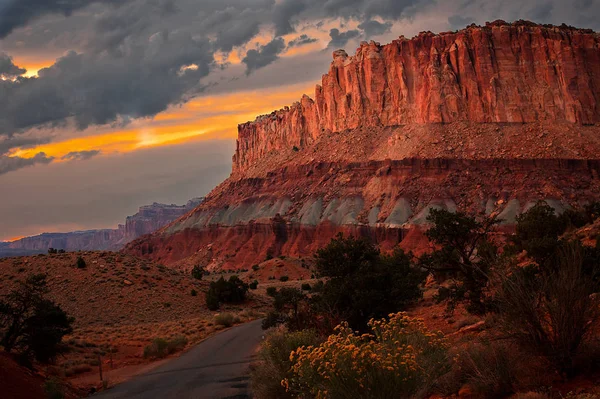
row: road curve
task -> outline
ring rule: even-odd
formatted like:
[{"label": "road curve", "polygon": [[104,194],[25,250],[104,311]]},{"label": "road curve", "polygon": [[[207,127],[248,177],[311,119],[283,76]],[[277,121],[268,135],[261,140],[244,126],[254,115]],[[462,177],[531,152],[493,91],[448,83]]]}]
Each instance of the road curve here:
[{"label": "road curve", "polygon": [[249,365],[254,359],[257,346],[260,342],[263,334],[261,327],[261,319],[229,329],[204,341],[189,351],[148,373],[136,377],[129,381],[94,396],[94,398],[109,399],[159,399],[250,398],[249,385]]}]

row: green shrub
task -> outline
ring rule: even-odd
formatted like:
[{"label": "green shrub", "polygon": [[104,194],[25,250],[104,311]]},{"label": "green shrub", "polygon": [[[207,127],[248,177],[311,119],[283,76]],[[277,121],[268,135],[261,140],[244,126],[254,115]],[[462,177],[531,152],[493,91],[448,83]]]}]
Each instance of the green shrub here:
[{"label": "green shrub", "polygon": [[306,304],[307,296],[300,290],[295,288],[283,287],[273,295],[275,311],[269,313],[262,324],[263,330],[272,327],[285,322],[289,330],[295,331],[302,330],[310,324],[308,312],[303,309]]},{"label": "green shrub", "polygon": [[252,270],[254,271],[258,271],[259,269],[259,265],[256,264],[252,266]]},{"label": "green shrub", "polygon": [[226,327],[230,327],[235,324],[240,322],[240,318],[230,313],[221,313],[215,316],[215,323],[216,325],[220,325]]},{"label": "green shrub", "polygon": [[324,287],[324,282],[320,280],[319,280],[312,286],[312,290],[310,290],[314,293],[320,293],[323,291]]},{"label": "green shrub", "polygon": [[508,336],[512,337],[523,347],[545,357],[560,371],[568,374],[572,373],[575,365],[574,360],[580,351],[581,346],[593,337],[593,327],[600,317],[600,299],[596,293],[599,287],[598,282],[594,277],[599,271],[599,264],[595,266],[596,271],[586,270],[584,261],[587,250],[578,242],[562,243],[552,268],[543,268],[532,266],[517,268],[508,276],[503,276],[502,285],[497,297],[500,313],[500,324]]},{"label": "green shrub", "polygon": [[197,296],[197,291],[194,289],[192,289],[191,292],[191,296],[195,296],[193,297]]},{"label": "green shrub", "polygon": [[76,267],[80,269],[82,269],[86,267],[86,263],[84,259],[80,256],[79,256],[76,261]]},{"label": "green shrub", "polygon": [[536,205],[531,208],[517,217],[516,233],[513,240],[518,250],[525,250],[539,265],[543,265],[554,253],[558,245],[560,235],[565,231],[566,227],[565,221],[560,217],[556,215],[555,210],[543,201],[539,201]]},{"label": "green shrub", "polygon": [[260,349],[258,363],[252,366],[251,371],[251,378],[252,390],[256,398],[267,399],[283,399],[295,397],[282,386],[281,381],[292,378],[291,368],[293,364],[290,360],[290,353],[300,347],[307,346],[317,346],[323,341],[314,331],[307,330],[289,333],[281,329],[277,329],[268,334]]},{"label": "green shrub", "polygon": [[271,297],[274,297],[277,293],[277,288],[275,287],[268,287],[266,291],[267,295]]},{"label": "green shrub", "polygon": [[191,272],[192,277],[195,279],[201,280],[203,277],[205,273],[205,269],[198,265],[197,265],[195,266],[194,266]]},{"label": "green shrub", "polygon": [[210,310],[217,310],[221,303],[242,303],[246,298],[249,287],[248,284],[244,283],[238,276],[231,276],[227,282],[222,276],[219,280],[210,283],[210,286],[206,296],[206,304]]},{"label": "green shrub", "polygon": [[270,249],[268,249],[266,253],[265,260],[266,261],[273,259],[273,251]]},{"label": "green shrub", "polygon": [[217,293],[209,290],[207,293],[205,298],[206,302],[207,308],[212,311],[217,310],[219,309],[220,305],[219,299]]},{"label": "green shrub", "polygon": [[290,278],[286,275],[282,276],[278,279],[282,282],[287,282],[289,279]]},{"label": "green shrub", "polygon": [[[367,323],[372,318],[381,318],[398,311],[422,297],[420,286],[425,277],[424,273],[412,264],[411,257],[398,248],[392,255],[382,254],[373,244],[363,239],[345,238],[340,234],[324,248],[317,251],[315,259],[317,270],[320,276],[328,278],[321,293],[313,296],[316,312],[347,321],[354,330],[368,331]],[[332,327],[339,323],[338,319]]]},{"label": "green shrub", "polygon": [[515,391],[515,383],[517,378],[514,359],[511,358],[510,352],[506,347],[501,345],[479,344],[470,344],[467,348],[459,353],[456,358],[456,366],[457,372],[454,376],[454,380],[460,384],[467,384],[473,388],[475,392],[485,397],[505,397]]},{"label": "green shrub", "polygon": [[303,283],[301,287],[302,289],[302,290],[306,291],[310,291],[311,289],[311,285],[308,283]]},{"label": "green shrub", "polygon": [[497,262],[499,255],[498,251],[491,239],[490,234],[499,221],[494,217],[478,220],[462,212],[455,213],[444,210],[432,209],[427,219],[433,226],[425,233],[429,240],[437,245],[438,249],[421,257],[419,266],[432,273],[437,277],[452,277],[455,282],[449,287],[441,287],[437,296],[438,301],[448,300],[448,311],[453,311],[458,302],[466,302],[468,312],[478,314],[483,314],[488,310],[490,303],[486,290],[489,280],[489,274],[491,269]]},{"label": "green shrub", "polygon": [[167,352],[168,342],[165,338],[155,338],[152,343],[144,348],[144,358],[163,358],[169,354]]},{"label": "green shrub", "polygon": [[59,379],[55,377],[51,377],[44,382],[44,390],[46,394],[46,399],[64,399],[64,389]]},{"label": "green shrub", "polygon": [[187,338],[184,336],[177,336],[168,341],[167,351],[170,353],[174,353],[184,349],[188,342]]},{"label": "green shrub", "polygon": [[187,338],[181,336],[177,336],[171,340],[167,340],[163,338],[155,338],[150,345],[146,346],[144,350],[144,358],[163,358],[169,355],[184,349],[188,342]]},{"label": "green shrub", "polygon": [[72,324],[74,319],[70,317],[55,303],[45,298],[48,290],[45,274],[36,274],[28,277],[24,282],[20,282],[17,288],[0,300],[0,344],[6,352],[18,351],[24,360],[34,357],[39,361],[45,363],[53,360],[59,351],[62,338],[72,332]]},{"label": "green shrub", "polygon": [[249,284],[249,288],[253,290],[256,290],[258,286],[259,283],[258,280],[255,280]]}]

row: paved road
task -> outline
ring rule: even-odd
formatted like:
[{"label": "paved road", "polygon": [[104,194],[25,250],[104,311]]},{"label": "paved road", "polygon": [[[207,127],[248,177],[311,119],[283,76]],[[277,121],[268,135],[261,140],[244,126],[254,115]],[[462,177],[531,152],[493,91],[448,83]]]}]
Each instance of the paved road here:
[{"label": "paved road", "polygon": [[102,399],[160,399],[249,398],[249,383],[248,368],[255,355],[256,349],[262,337],[261,321],[257,320],[233,328],[213,336],[177,358],[147,373],[92,397]]}]

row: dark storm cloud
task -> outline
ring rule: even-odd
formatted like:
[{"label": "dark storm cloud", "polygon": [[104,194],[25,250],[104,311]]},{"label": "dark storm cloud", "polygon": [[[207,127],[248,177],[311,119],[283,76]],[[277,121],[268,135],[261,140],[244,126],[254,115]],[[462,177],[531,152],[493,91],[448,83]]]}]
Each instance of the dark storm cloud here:
[{"label": "dark storm cloud", "polygon": [[14,29],[25,25],[32,20],[45,14],[60,13],[67,16],[77,10],[96,2],[111,3],[116,3],[123,2],[123,0],[0,0],[0,39],[5,37],[13,31]]},{"label": "dark storm cloud", "polygon": [[[80,129],[96,124],[105,124],[127,119],[152,116],[166,109],[168,105],[181,101],[191,88],[197,87],[200,78],[208,75],[213,58],[209,42],[205,39],[195,39],[186,33],[156,33],[143,45],[133,43],[123,48],[117,58],[105,53],[95,54],[80,54],[72,51],[61,58],[52,66],[38,71],[39,78],[5,82],[6,90],[0,91],[0,109],[4,110],[0,116],[0,133],[9,134],[34,126],[44,124],[58,125],[71,118]],[[186,69],[181,68],[191,65],[195,67]]]},{"label": "dark storm cloud", "polygon": [[49,137],[33,137],[13,136],[9,137],[0,135],[0,156],[8,154],[11,149],[18,148],[24,148],[24,149],[33,147],[37,145],[49,143],[50,139]]},{"label": "dark storm cloud", "polygon": [[315,38],[310,37],[304,33],[296,38],[288,42],[288,47],[290,48],[295,47],[299,47],[308,44],[313,43],[319,41]]},{"label": "dark storm cloud", "polygon": [[336,28],[330,29],[330,35],[331,39],[328,45],[328,48],[342,48],[347,44],[349,40],[356,38],[360,36],[360,31],[356,30],[351,30],[343,32]]},{"label": "dark storm cloud", "polygon": [[291,24],[292,18],[296,16],[306,9],[307,5],[303,0],[284,0],[279,3],[276,6],[273,13],[273,22],[275,26],[275,35],[280,36],[296,31]]},{"label": "dark storm cloud", "polygon": [[550,17],[554,9],[554,5],[550,2],[546,2],[539,4],[535,5],[529,14],[531,19],[535,21],[543,21]]},{"label": "dark storm cloud", "polygon": [[389,22],[381,23],[375,20],[370,20],[362,23],[358,25],[358,28],[364,31],[364,35],[366,39],[368,39],[375,36],[379,36],[385,33],[389,32],[393,24]]},{"label": "dark storm cloud", "polygon": [[97,19],[94,27],[95,32],[88,44],[88,50],[95,51],[117,51],[124,43],[129,38],[136,37],[150,29],[161,19],[175,14],[177,10],[174,0],[160,0],[134,1],[130,0],[128,3],[118,8],[111,8],[100,15]]},{"label": "dark storm cloud", "polygon": [[46,164],[50,163],[55,159],[52,157],[47,157],[45,153],[41,152],[30,158],[24,158],[16,156],[8,156],[0,155],[0,175],[30,166],[38,164]]},{"label": "dark storm cloud", "polygon": [[81,161],[90,159],[100,154],[100,150],[90,150],[88,151],[80,151],[70,152],[62,157],[61,159],[63,160],[74,161]]},{"label": "dark storm cloud", "polygon": [[[426,0],[326,0],[322,6],[326,16],[333,17],[340,17],[360,19],[370,19],[374,17],[379,17],[388,20],[392,20],[400,18],[408,9],[420,3],[429,2]],[[315,0],[315,3],[320,5],[323,1]]]},{"label": "dark storm cloud", "polygon": [[[35,28],[35,21],[48,14],[62,14],[90,20],[88,24],[80,23],[72,25],[83,31],[80,39],[77,52],[70,51],[52,66],[39,72],[39,78],[21,78],[8,82],[0,82],[0,106],[5,111],[0,116],[0,135],[13,135],[36,126],[59,126],[72,119],[79,128],[151,116],[201,91],[200,79],[208,75],[214,63],[214,53],[218,51],[228,53],[235,48],[248,45],[264,26],[274,28],[275,37],[269,44],[247,51],[243,58],[247,74],[273,63],[286,48],[281,35],[293,32],[300,21],[311,24],[333,17],[351,18],[356,16],[365,21],[362,29],[368,37],[389,30],[389,23],[372,21],[370,17],[379,16],[387,20],[399,17],[404,9],[421,0],[326,0],[205,0],[201,2],[189,0],[111,0],[107,1],[85,0],[0,0],[0,37],[6,36],[16,27],[27,25]],[[357,30],[345,31],[331,30],[331,46],[342,46],[361,33]],[[12,78],[24,72],[3,57],[2,68],[10,71]],[[301,35],[290,46],[306,44],[315,40]],[[53,24],[49,31],[56,35],[61,27]],[[198,69],[187,69],[183,73],[181,68],[192,64],[197,65]],[[49,35],[34,35],[39,40]],[[88,7],[87,12],[76,12]]]},{"label": "dark storm cloud", "polygon": [[453,29],[461,29],[475,22],[473,18],[465,16],[459,15],[453,15],[448,18],[448,22],[452,28]]},{"label": "dark storm cloud", "polygon": [[8,79],[16,77],[21,75],[25,73],[26,69],[16,66],[13,62],[12,58],[8,55],[4,53],[0,53],[0,78],[4,78]]},{"label": "dark storm cloud", "polygon": [[222,30],[218,34],[215,44],[216,49],[226,52],[230,52],[234,47],[244,45],[252,38],[258,34],[260,30],[260,23],[251,19],[247,19],[243,21],[234,22],[232,26],[224,25]]},{"label": "dark storm cloud", "polygon": [[279,58],[279,54],[286,48],[283,38],[276,38],[267,44],[256,49],[250,50],[247,52],[246,57],[241,60],[246,66],[246,73],[249,74],[253,71],[269,64],[275,61]]},{"label": "dark storm cloud", "polygon": [[573,5],[578,9],[586,9],[590,7],[593,4],[594,0],[574,0]]}]

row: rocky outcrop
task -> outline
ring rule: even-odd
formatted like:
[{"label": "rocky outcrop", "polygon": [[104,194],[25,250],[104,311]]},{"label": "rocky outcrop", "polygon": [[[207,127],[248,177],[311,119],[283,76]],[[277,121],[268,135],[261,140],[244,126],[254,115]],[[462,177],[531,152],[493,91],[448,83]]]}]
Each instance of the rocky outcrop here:
[{"label": "rocky outcrop", "polygon": [[249,267],[265,260],[268,253],[274,256],[308,257],[338,234],[370,237],[385,251],[402,242],[405,249],[419,251],[423,241],[413,235],[405,243],[404,238],[414,229],[424,228],[431,209],[462,210],[481,215],[499,214],[504,224],[514,223],[516,216],[540,200],[545,200],[559,212],[572,205],[600,197],[600,160],[522,160],[406,159],[394,161],[372,161],[360,163],[318,163],[278,169],[261,178],[229,179],[211,193],[205,202],[195,210],[152,235],[142,237],[126,246],[127,252],[169,264],[191,260],[205,264],[209,269]]},{"label": "rocky outcrop", "polygon": [[509,24],[499,21],[482,27],[474,25],[458,32],[436,34],[425,32],[412,39],[401,38],[383,46],[374,42],[362,43],[353,57],[342,50],[336,51],[328,73],[316,88],[314,100],[305,96],[296,104],[240,126],[236,153],[233,159],[234,171],[241,172],[270,152],[305,147],[324,134],[363,127],[462,122],[487,123],[529,123],[541,121],[564,121],[585,125],[600,122],[600,72],[600,38],[596,32],[568,27],[541,26],[527,22]]},{"label": "rocky outcrop", "polygon": [[24,255],[47,252],[48,248],[63,249],[68,251],[89,250],[118,250],[131,241],[143,235],[148,234],[172,222],[186,213],[192,210],[202,202],[203,198],[196,198],[191,200],[185,205],[180,206],[155,203],[140,207],[138,213],[127,217],[125,225],[119,225],[117,229],[108,229],[68,232],[69,233],[44,233],[36,236],[28,237],[9,243],[0,243],[0,257]]},{"label": "rocky outcrop", "polygon": [[203,198],[194,198],[185,205],[180,206],[173,204],[169,205],[157,203],[150,205],[140,207],[138,213],[127,217],[124,227],[123,238],[117,242],[117,246],[121,246],[143,235],[152,233],[157,230],[182,216],[195,208],[202,202]]},{"label": "rocky outcrop", "polygon": [[317,88],[314,99],[304,96],[299,103],[240,126],[232,176],[212,191],[197,209],[149,236],[142,237],[127,245],[125,251],[170,264],[200,263],[212,269],[248,267],[264,260],[267,255],[310,256],[338,233],[367,236],[386,250],[399,244],[406,249],[420,251],[428,243],[423,234],[431,209],[459,210],[482,215],[498,214],[508,230],[518,215],[542,199],[559,211],[600,198],[600,38],[595,32],[567,27],[541,26],[526,22],[510,24],[499,21],[482,27],[471,26],[461,31],[436,35],[428,32],[409,40],[401,38],[385,46],[364,42],[353,57],[337,50],[328,73]]}]

